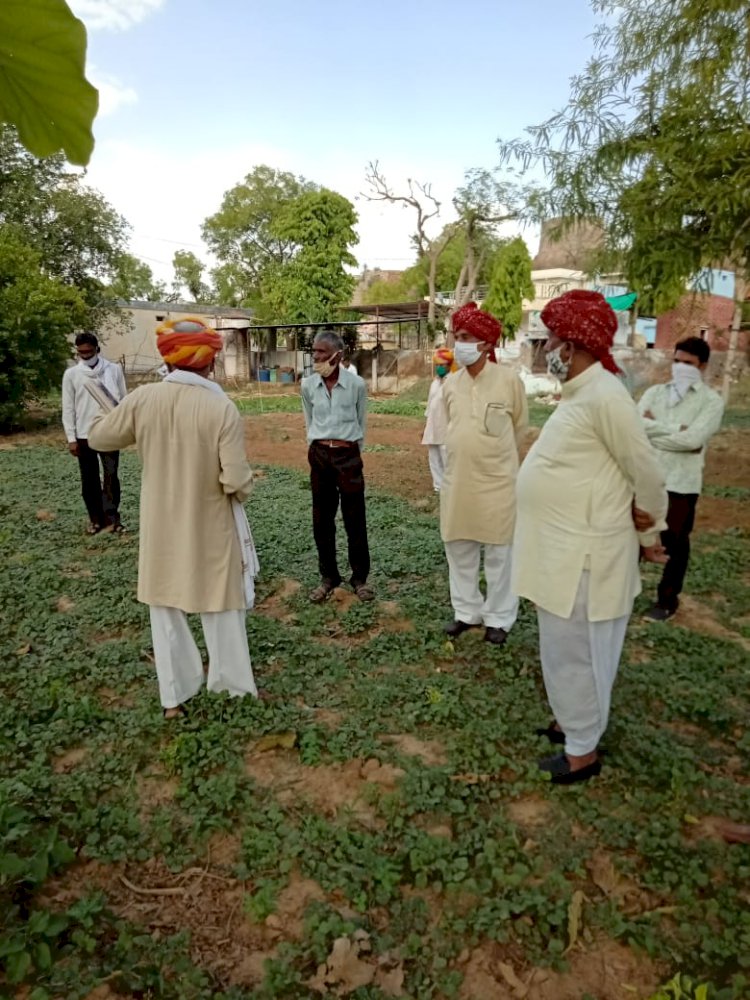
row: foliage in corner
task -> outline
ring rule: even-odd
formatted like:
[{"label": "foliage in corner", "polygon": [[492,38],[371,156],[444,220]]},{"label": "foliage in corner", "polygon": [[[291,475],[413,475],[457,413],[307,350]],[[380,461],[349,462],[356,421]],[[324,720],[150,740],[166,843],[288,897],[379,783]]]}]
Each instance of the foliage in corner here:
[{"label": "foliage in corner", "polygon": [[44,158],[62,150],[71,163],[83,166],[88,165],[94,146],[92,127],[98,108],[98,92],[85,77],[86,30],[82,22],[74,16],[65,0],[7,0],[0,7],[0,121],[16,126],[21,143],[36,157]]}]

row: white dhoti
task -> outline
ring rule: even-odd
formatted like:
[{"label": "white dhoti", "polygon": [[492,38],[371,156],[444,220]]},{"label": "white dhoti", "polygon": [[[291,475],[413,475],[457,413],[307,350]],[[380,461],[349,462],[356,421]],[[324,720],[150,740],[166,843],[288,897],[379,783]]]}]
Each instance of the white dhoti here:
[{"label": "white dhoti", "polygon": [[209,692],[227,692],[234,697],[249,694],[258,697],[253,674],[247,639],[245,610],[233,610],[201,614],[201,622],[209,657],[208,674],[205,678],[200,653],[190,630],[185,612],[175,608],[149,606],[155,660],[162,707],[166,709],[177,707],[196,695],[206,679]]},{"label": "white dhoti", "polygon": [[[510,629],[516,621],[519,602],[511,587],[512,546],[484,544],[468,540],[444,542],[449,568],[450,593],[455,619],[472,625],[483,624],[487,627]],[[481,592],[479,585],[481,549],[484,549],[484,571],[486,583],[486,598]]]},{"label": "white dhoti", "polygon": [[541,663],[547,696],[555,718],[566,737],[565,752],[574,756],[583,756],[595,750],[607,727],[611,697],[630,615],[603,621],[592,622],[588,620],[589,571],[583,571],[571,616],[566,620],[537,606]]},{"label": "white dhoti", "polygon": [[428,445],[428,461],[434,489],[437,493],[441,489],[445,471],[445,460],[446,450],[444,445]]}]

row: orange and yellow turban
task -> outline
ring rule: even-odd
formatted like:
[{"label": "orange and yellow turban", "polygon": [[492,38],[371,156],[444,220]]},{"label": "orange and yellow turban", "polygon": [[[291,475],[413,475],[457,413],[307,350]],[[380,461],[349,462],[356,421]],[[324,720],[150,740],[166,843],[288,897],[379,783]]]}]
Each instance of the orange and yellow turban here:
[{"label": "orange and yellow turban", "polygon": [[433,366],[446,366],[451,372],[456,370],[456,365],[454,361],[454,355],[452,350],[446,347],[436,348],[433,354]]},{"label": "orange and yellow turban", "polygon": [[223,341],[220,335],[210,328],[200,319],[190,317],[184,319],[168,321],[157,328],[157,347],[165,362],[177,368],[193,370],[200,370],[209,366],[217,353],[223,349]]}]

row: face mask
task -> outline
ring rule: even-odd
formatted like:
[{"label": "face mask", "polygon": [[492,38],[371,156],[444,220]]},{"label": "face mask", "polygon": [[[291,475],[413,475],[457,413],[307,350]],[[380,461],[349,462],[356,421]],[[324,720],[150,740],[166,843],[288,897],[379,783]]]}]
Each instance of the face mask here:
[{"label": "face mask", "polygon": [[332,375],[336,368],[338,363],[338,355],[335,355],[327,361],[314,363],[313,368],[314,372],[320,375],[321,377],[326,378]]},{"label": "face mask", "polygon": [[443,378],[448,374],[448,367],[440,365],[442,366],[437,366],[436,371],[438,377]]},{"label": "face mask", "polygon": [[454,347],[454,356],[455,360],[458,364],[466,367],[474,364],[482,358],[483,353],[479,348],[479,344],[471,343],[457,342]]},{"label": "face mask", "polygon": [[564,361],[561,356],[561,349],[563,345],[559,345],[558,347],[547,353],[546,358],[547,370],[549,374],[557,378],[561,381],[566,381],[572,361],[572,355],[569,360]]},{"label": "face mask", "polygon": [[92,358],[86,359],[80,359],[84,364],[90,368],[94,368],[99,363],[99,359],[98,355],[94,355]]},{"label": "face mask", "polygon": [[686,391],[690,386],[698,384],[702,381],[702,372],[696,367],[684,362],[674,362],[672,365],[672,381],[682,388]]}]

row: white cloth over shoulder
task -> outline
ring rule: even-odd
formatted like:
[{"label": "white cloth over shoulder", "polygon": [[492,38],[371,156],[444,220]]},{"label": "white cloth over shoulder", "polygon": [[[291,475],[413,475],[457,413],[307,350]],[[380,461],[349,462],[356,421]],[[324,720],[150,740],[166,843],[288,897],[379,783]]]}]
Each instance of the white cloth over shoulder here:
[{"label": "white cloth over shoulder", "polygon": [[[244,506],[235,496],[231,500],[233,517],[241,551],[243,587],[247,609],[253,609],[255,598],[255,577],[259,574],[260,567],[254,540]],[[216,383],[189,371],[175,369],[165,377],[164,381],[187,385],[194,385],[225,396],[223,389]]]}]

